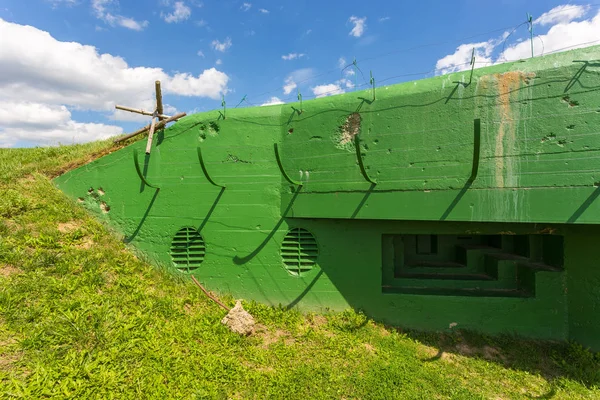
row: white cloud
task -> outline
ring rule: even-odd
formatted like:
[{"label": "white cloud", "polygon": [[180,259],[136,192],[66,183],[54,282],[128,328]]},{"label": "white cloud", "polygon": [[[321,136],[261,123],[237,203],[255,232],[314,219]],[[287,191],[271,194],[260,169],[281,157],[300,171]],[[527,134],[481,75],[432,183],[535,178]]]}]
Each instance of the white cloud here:
[{"label": "white cloud", "polygon": [[473,53],[473,49],[475,49],[475,56],[478,64],[486,62],[492,63],[491,55],[496,45],[497,41],[491,40],[486,42],[463,44],[459,46],[453,54],[448,55],[437,61],[436,68],[438,74],[445,74],[470,69],[471,57]]},{"label": "white cloud", "polygon": [[176,23],[184,21],[188,19],[191,15],[191,9],[187,6],[182,1],[178,1],[174,3],[172,12],[168,14],[161,13],[161,17],[168,23]]},{"label": "white cloud", "polygon": [[283,87],[283,91],[285,95],[286,95],[290,94],[293,90],[297,88],[297,84],[294,81],[292,77],[288,77],[285,81],[285,83]]},{"label": "white cloud", "polygon": [[315,70],[311,68],[301,68],[303,69],[298,69],[293,71],[289,76],[295,81],[299,83],[301,83],[310,79],[314,76],[315,72]]},{"label": "white cloud", "polygon": [[339,84],[326,84],[324,85],[319,85],[315,87],[311,88],[314,95],[318,98],[329,96],[337,94],[341,94],[345,92]]},{"label": "white cloud", "polygon": [[314,95],[318,98],[340,94],[344,94],[346,89],[353,89],[355,86],[351,79],[343,78],[338,80],[333,83],[320,85],[311,88]]},{"label": "white cloud", "polygon": [[3,125],[0,129],[0,147],[10,147],[19,141],[29,142],[35,144],[51,145],[77,143],[81,143],[109,138],[123,133],[122,127],[95,123],[82,123],[71,120],[71,114],[65,106],[54,106],[29,102],[19,102],[0,100],[0,119]]},{"label": "white cloud", "polygon": [[260,11],[260,12],[264,14],[269,14],[269,10],[262,8],[258,10]]},{"label": "white cloud", "polygon": [[336,82],[338,84],[341,86],[343,86],[348,89],[351,89],[355,87],[355,84],[349,79],[344,79],[341,79]]},{"label": "white cloud", "polygon": [[215,65],[222,65],[222,61],[221,59],[217,59],[215,62]]},{"label": "white cloud", "polygon": [[203,52],[204,51],[199,50],[197,53],[198,56],[202,58],[205,58],[205,56]]},{"label": "white cloud", "polygon": [[349,22],[353,24],[354,25],[352,30],[350,31],[349,35],[350,35],[357,38],[362,36],[366,29],[366,23],[367,17],[359,18],[355,16],[351,16],[349,20]]},{"label": "white cloud", "polygon": [[315,71],[311,68],[302,68],[294,71],[290,74],[288,76],[285,80],[283,87],[283,94],[289,94],[301,84],[313,78]]},{"label": "white cloud", "polygon": [[[574,21],[586,14],[588,8],[581,6],[564,5],[557,7],[543,14],[534,23],[542,26],[551,25],[545,34],[534,36],[534,55],[538,56],[552,52],[589,46],[600,41],[600,10],[596,15],[580,21]],[[476,65],[480,67],[489,64],[496,64],[509,61],[514,61],[531,57],[531,43],[528,37],[513,38],[514,43],[505,47],[504,42],[510,34],[506,32],[502,35],[484,42],[465,44],[460,45],[453,54],[448,55],[437,61],[436,68],[442,74],[464,70],[471,68],[470,63],[473,48],[475,48]]]},{"label": "white cloud", "polygon": [[[546,34],[537,36],[534,40],[534,55],[538,56],[544,53],[553,52],[565,49],[570,49],[589,46],[591,42],[600,40],[600,10],[594,17],[581,21],[575,21],[568,23],[558,22],[550,28]],[[514,61],[525,58],[531,57],[531,45],[529,40],[526,40],[509,47],[498,57],[498,61]]]},{"label": "white cloud", "polygon": [[145,21],[139,22],[131,18],[124,17],[120,16],[116,16],[115,22],[116,24],[121,26],[132,30],[139,31],[143,30],[144,28],[148,26],[148,21]]},{"label": "white cloud", "polygon": [[[105,127],[111,136],[121,128],[100,124],[86,124],[70,120],[71,116],[69,109],[96,111],[117,120],[132,120],[132,114],[114,113],[114,105],[119,104],[150,110],[154,107],[154,80],[161,80],[163,93],[218,99],[221,93],[226,93],[229,76],[214,68],[207,69],[196,76],[188,73],[176,73],[170,74],[159,68],[139,66],[129,66],[123,58],[109,54],[99,54],[95,47],[74,42],[60,42],[48,33],[31,26],[25,26],[0,20],[0,101],[6,109],[12,110],[21,122],[16,125],[12,121],[10,126],[2,121],[2,135],[7,136],[7,129],[17,137],[34,141],[39,138],[40,143],[60,136],[58,131],[68,132],[70,143],[72,134],[78,130],[82,132],[81,141],[101,137],[95,134]],[[53,128],[49,126],[37,132],[29,128],[32,120],[38,125],[44,121],[49,121],[55,124]],[[31,114],[24,119],[24,110]]]},{"label": "white cloud", "polygon": [[574,5],[576,6],[567,4],[568,5],[564,5],[558,6],[547,12],[543,14],[538,18],[534,20],[534,24],[538,24],[543,26],[546,25],[562,23],[568,23],[576,19],[583,17],[586,13],[589,7],[588,6]]},{"label": "white cloud", "polygon": [[284,103],[280,98],[273,96],[275,97],[272,97],[266,102],[260,105],[260,106],[264,106],[275,105],[284,104]]},{"label": "white cloud", "polygon": [[344,57],[340,57],[338,60],[338,68],[342,70],[343,74],[347,77],[355,75],[355,71],[354,68],[349,65],[348,65],[347,61]]},{"label": "white cloud", "polygon": [[102,20],[112,26],[119,26],[138,31],[142,30],[148,26],[148,21],[136,21],[135,19],[113,14],[107,11],[107,6],[113,3],[118,6],[118,0],[92,0],[92,7],[97,18]]},{"label": "white cloud", "polygon": [[202,19],[198,21],[195,21],[196,26],[201,27],[203,27],[207,25],[207,22],[204,20]]},{"label": "white cloud", "polygon": [[215,50],[220,52],[224,52],[232,46],[232,40],[228,37],[222,42],[221,42],[217,40],[213,40],[211,44],[211,45]]},{"label": "white cloud", "polygon": [[28,102],[18,102],[7,100],[0,100],[0,120],[3,126],[13,127],[18,126],[33,126],[39,128],[48,128],[61,123],[67,122],[70,118],[71,114],[67,108],[63,105],[50,105]]},{"label": "white cloud", "polygon": [[160,68],[146,67],[130,67],[123,58],[109,54],[99,54],[95,47],[74,42],[61,42],[52,37],[49,33],[30,26],[20,25],[0,20],[0,68],[3,72],[0,79],[0,97],[9,93],[19,99],[28,101],[34,99],[40,102],[65,104],[82,108],[99,109],[111,109],[113,102],[135,97],[137,93],[147,88],[149,81],[162,80],[163,92],[189,96],[198,96],[218,99],[221,92],[225,90],[229,78],[224,73],[211,68],[196,76],[186,73],[168,74]]},{"label": "white cloud", "polygon": [[70,7],[77,4],[78,0],[47,0],[48,2],[52,4],[53,8],[55,8],[59,6],[63,6]]},{"label": "white cloud", "polygon": [[388,16],[389,17],[382,17],[378,19],[378,22],[384,22],[389,20],[392,19]]},{"label": "white cloud", "polygon": [[311,79],[314,75],[314,70],[311,68],[301,68],[303,69],[298,69],[292,72],[286,79],[283,87],[283,91],[285,95],[289,94],[301,84]]},{"label": "white cloud", "polygon": [[98,18],[102,18],[100,17],[105,14],[106,10],[106,5],[111,3],[112,0],[92,0],[92,9],[93,7],[95,13]]},{"label": "white cloud", "polygon": [[248,11],[252,6],[252,4],[250,3],[244,2],[240,8],[241,9],[244,11]]},{"label": "white cloud", "polygon": [[305,56],[305,54],[303,53],[290,53],[287,55],[283,55],[280,57],[284,60],[292,60],[301,58]]}]

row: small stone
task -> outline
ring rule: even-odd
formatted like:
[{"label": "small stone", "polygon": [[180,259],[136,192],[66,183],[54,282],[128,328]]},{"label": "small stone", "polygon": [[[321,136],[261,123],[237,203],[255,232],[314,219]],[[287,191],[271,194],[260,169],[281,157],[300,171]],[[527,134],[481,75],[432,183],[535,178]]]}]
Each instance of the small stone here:
[{"label": "small stone", "polygon": [[243,307],[240,300],[237,300],[235,305],[222,320],[221,323],[229,327],[232,331],[241,335],[247,336],[253,333],[255,328],[255,323],[254,319]]}]

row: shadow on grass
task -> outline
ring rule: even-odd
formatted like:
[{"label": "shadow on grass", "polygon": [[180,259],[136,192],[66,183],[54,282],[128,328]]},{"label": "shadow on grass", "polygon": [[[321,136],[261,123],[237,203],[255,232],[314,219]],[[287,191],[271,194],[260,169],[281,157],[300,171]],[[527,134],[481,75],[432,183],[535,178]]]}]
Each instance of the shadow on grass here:
[{"label": "shadow on grass", "polygon": [[541,376],[549,382],[551,386],[550,391],[540,396],[530,398],[545,399],[553,398],[556,393],[556,387],[561,385],[561,377],[580,382],[589,388],[600,387],[600,353],[594,353],[576,343],[559,342],[528,339],[514,335],[507,335],[493,336],[466,330],[461,330],[440,333],[405,330],[393,327],[386,327],[391,330],[397,330],[414,340],[423,344],[437,349],[437,353],[433,356],[420,359],[426,363],[432,363],[458,355],[468,357],[482,359],[499,364],[505,368],[524,371]]}]

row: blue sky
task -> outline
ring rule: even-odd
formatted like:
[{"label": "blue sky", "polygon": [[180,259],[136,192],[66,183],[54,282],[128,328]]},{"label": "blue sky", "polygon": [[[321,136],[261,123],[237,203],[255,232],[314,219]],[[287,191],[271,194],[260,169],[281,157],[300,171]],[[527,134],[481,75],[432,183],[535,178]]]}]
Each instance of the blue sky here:
[{"label": "blue sky", "polygon": [[[147,123],[149,118],[114,111],[114,103],[149,109],[153,107],[153,80],[161,79],[167,112],[199,112],[219,108],[224,93],[228,107],[234,107],[246,96],[243,106],[294,101],[298,89],[305,99],[358,90],[372,70],[377,81],[391,84],[465,69],[475,47],[478,67],[530,57],[526,12],[533,14],[536,55],[564,49],[600,43],[600,3],[531,0],[526,6],[518,0],[479,0],[402,2],[398,1],[264,1],[156,0],[152,1],[98,0],[3,0],[0,9],[0,148],[90,141],[133,130]],[[365,78],[352,67],[344,69],[355,57]]]}]

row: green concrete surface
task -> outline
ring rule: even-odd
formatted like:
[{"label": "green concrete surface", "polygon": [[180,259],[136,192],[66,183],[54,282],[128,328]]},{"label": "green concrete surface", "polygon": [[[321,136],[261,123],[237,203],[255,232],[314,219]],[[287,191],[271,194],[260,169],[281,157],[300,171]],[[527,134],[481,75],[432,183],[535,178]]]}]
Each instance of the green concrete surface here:
[{"label": "green concrete surface", "polygon": [[54,179],[58,187],[93,212],[154,263],[184,273],[194,273],[211,291],[307,310],[355,308],[380,321],[424,330],[473,329],[488,333],[513,333],[542,339],[573,340],[600,351],[600,267],[597,249],[600,233],[600,47],[592,47],[479,69],[374,89],[355,92],[291,104],[240,109],[193,114],[155,135],[151,155],[144,155],[145,140],[141,140]]}]

